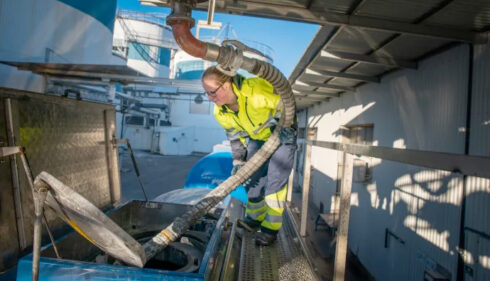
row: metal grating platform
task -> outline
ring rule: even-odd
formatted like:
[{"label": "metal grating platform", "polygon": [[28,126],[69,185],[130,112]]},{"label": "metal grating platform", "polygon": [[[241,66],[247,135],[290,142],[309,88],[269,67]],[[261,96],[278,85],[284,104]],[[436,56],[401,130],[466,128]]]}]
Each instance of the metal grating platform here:
[{"label": "metal grating platform", "polygon": [[241,253],[239,277],[239,281],[252,281],[265,280],[270,281],[277,280],[286,281],[309,280],[316,281],[318,279],[308,262],[293,228],[293,226],[287,214],[285,214],[283,226],[278,235],[278,239],[273,245],[266,247],[262,247],[256,246],[252,233],[245,232],[243,236]]}]

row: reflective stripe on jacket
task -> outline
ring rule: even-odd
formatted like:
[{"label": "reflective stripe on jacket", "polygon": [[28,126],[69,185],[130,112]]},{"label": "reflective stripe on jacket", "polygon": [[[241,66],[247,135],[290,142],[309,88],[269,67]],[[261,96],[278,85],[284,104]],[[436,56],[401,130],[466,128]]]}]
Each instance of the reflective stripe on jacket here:
[{"label": "reflective stripe on jacket", "polygon": [[250,137],[252,139],[265,141],[270,137],[271,133],[270,127],[276,124],[274,118],[278,112],[278,106],[280,102],[280,96],[274,93],[274,90],[271,84],[262,78],[249,78],[242,81],[241,85],[232,84],[233,90],[237,98],[239,111],[235,113],[225,105],[220,107],[215,106],[214,111],[215,118],[226,131],[229,141],[240,139],[244,146],[246,137]]}]

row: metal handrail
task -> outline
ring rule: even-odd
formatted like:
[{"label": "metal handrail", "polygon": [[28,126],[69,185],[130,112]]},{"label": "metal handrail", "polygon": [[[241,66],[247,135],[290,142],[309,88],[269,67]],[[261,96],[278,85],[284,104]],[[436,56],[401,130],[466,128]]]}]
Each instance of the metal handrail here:
[{"label": "metal handrail", "polygon": [[166,23],[166,18],[169,14],[161,13],[146,13],[129,10],[118,9],[117,13],[117,17],[125,17],[123,18],[138,20],[158,25],[167,29],[171,29],[170,28]]},{"label": "metal handrail", "polygon": [[[347,241],[349,224],[350,208],[350,201],[352,185],[353,167],[353,155],[360,155],[440,170],[444,170],[465,175],[479,177],[490,178],[490,157],[473,156],[461,154],[404,149],[356,144],[349,144],[336,142],[305,140],[306,146],[303,183],[303,196],[300,233],[302,236],[306,236],[306,225],[308,209],[308,195],[310,186],[311,152],[313,146],[342,151],[343,159],[342,183],[340,195],[340,218],[339,229],[337,235],[337,245],[335,254],[334,273],[333,281],[343,281],[345,274],[345,268],[347,253]],[[385,238],[385,247],[387,247],[388,240],[388,236],[392,236],[404,244],[402,239],[392,232],[386,229]],[[488,234],[466,227],[464,231],[471,231],[483,237],[488,239]]]},{"label": "metal handrail", "polygon": [[[143,59],[149,63],[151,67],[155,68],[158,63],[156,59],[152,57],[150,53],[137,43],[133,45],[138,53],[142,56]],[[137,42],[137,37],[126,24],[125,19],[121,18],[119,22],[124,32],[128,37],[128,41],[132,41]]]},{"label": "metal handrail", "polygon": [[347,144],[335,142],[323,141],[312,141],[310,140],[305,142],[310,145],[337,150],[356,155],[361,155],[378,158],[385,160],[394,161],[407,164],[448,171],[476,177],[490,178],[490,157],[475,156],[469,155],[450,153],[427,151],[407,149],[403,149],[388,147],[363,145],[357,144]]}]

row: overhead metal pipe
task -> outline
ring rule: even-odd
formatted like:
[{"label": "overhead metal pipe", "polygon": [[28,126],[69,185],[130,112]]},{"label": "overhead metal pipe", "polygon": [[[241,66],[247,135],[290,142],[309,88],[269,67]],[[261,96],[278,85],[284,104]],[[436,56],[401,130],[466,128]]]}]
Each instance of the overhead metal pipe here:
[{"label": "overhead metal pipe", "polygon": [[193,222],[201,217],[209,210],[217,204],[240,184],[251,177],[253,173],[267,161],[280,144],[278,135],[280,130],[293,124],[295,113],[295,102],[290,84],[286,78],[277,68],[266,62],[243,56],[243,51],[250,49],[239,42],[228,43],[228,45],[221,46],[200,41],[191,34],[190,30],[194,25],[194,21],[190,16],[195,2],[191,0],[173,1],[171,15],[167,17],[167,24],[171,26],[176,40],[180,47],[191,55],[212,61],[216,61],[221,69],[231,76],[240,68],[267,80],[273,86],[276,93],[280,95],[283,106],[282,115],[275,130],[259,151],[240,169],[235,175],[231,176],[212,191],[183,215],[177,218],[167,227],[143,245],[147,262],[169,244],[177,239],[191,226]]},{"label": "overhead metal pipe", "polygon": [[204,58],[207,51],[207,45],[203,42],[197,39],[191,34],[190,30],[195,24],[190,25],[189,21],[181,21],[173,24],[172,27],[173,34],[179,46],[187,53],[193,56],[197,57]]},{"label": "overhead metal pipe", "polygon": [[215,10],[216,0],[209,0],[208,11],[208,13],[207,24],[210,25],[213,23],[214,14]]}]

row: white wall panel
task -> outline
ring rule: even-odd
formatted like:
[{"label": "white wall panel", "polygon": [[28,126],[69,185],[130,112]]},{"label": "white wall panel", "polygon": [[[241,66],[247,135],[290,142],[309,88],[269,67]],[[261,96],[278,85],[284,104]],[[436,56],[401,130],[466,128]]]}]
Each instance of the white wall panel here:
[{"label": "white wall panel", "polygon": [[[456,250],[459,235],[460,209],[462,181],[461,177],[447,172],[437,171],[376,159],[371,159],[373,178],[368,184],[355,183],[353,189],[349,246],[371,273],[379,280],[421,280],[423,269],[437,263],[451,271],[453,281],[456,277],[457,259]],[[318,126],[318,140],[340,141],[340,125],[374,124],[373,145],[464,154],[468,68],[468,46],[461,45],[420,62],[418,70],[401,70],[384,76],[380,84],[367,84],[360,87],[356,93],[348,93],[309,108],[309,126]],[[338,153],[316,147],[312,154],[312,165],[321,173],[312,175],[312,183],[326,182],[320,178],[330,179],[329,183],[312,191],[312,198],[328,205],[334,192],[337,172]],[[388,248],[383,247],[386,228],[405,240],[404,245],[391,238]]]},{"label": "white wall panel", "polygon": [[160,153],[166,155],[190,155],[193,151],[194,132],[193,127],[164,127],[159,129],[160,135],[159,143],[160,149]]},{"label": "white wall panel", "polygon": [[[470,228],[486,235],[490,235],[490,179],[477,178],[468,176],[467,180],[465,222],[465,227]],[[465,245],[466,249],[465,256],[465,262],[468,267],[472,269],[473,274],[465,273],[465,280],[490,280],[490,241],[477,233],[470,231],[465,231]]]},{"label": "white wall panel", "polygon": [[490,75],[490,43],[484,45],[476,45],[474,49],[473,82],[472,106],[470,148],[470,154],[475,155],[490,156]]},{"label": "white wall panel", "polygon": [[[478,45],[474,47],[473,76],[473,87],[472,96],[470,141],[469,154],[490,157],[490,94],[490,44],[485,45]],[[490,180],[486,179],[471,177],[467,177],[466,196],[465,227],[490,235]],[[465,235],[465,244],[466,250],[465,261],[467,266],[472,269],[472,274],[465,272],[465,280],[490,280],[490,241],[475,233],[466,230]]]},{"label": "white wall panel", "polygon": [[149,129],[139,126],[125,125],[124,132],[124,137],[128,139],[130,142],[133,149],[144,150],[149,151],[151,150],[151,146],[153,131],[153,129]]},{"label": "white wall panel", "polygon": [[198,152],[208,153],[212,151],[214,145],[222,143],[217,141],[226,139],[225,131],[222,128],[210,127],[194,126],[195,133],[194,134],[193,147],[193,151]]},{"label": "white wall panel", "polygon": [[184,100],[170,100],[170,108],[171,112],[170,115],[172,126],[189,127],[193,128],[194,135],[193,140],[191,143],[193,150],[192,151],[208,153],[212,151],[213,145],[222,143],[226,138],[224,130],[215,119],[213,114],[214,108],[214,103],[207,101],[207,97],[204,97],[205,100],[202,105],[209,107],[209,114],[196,114],[190,113],[190,106],[193,101],[195,96],[186,95],[179,98]]}]

